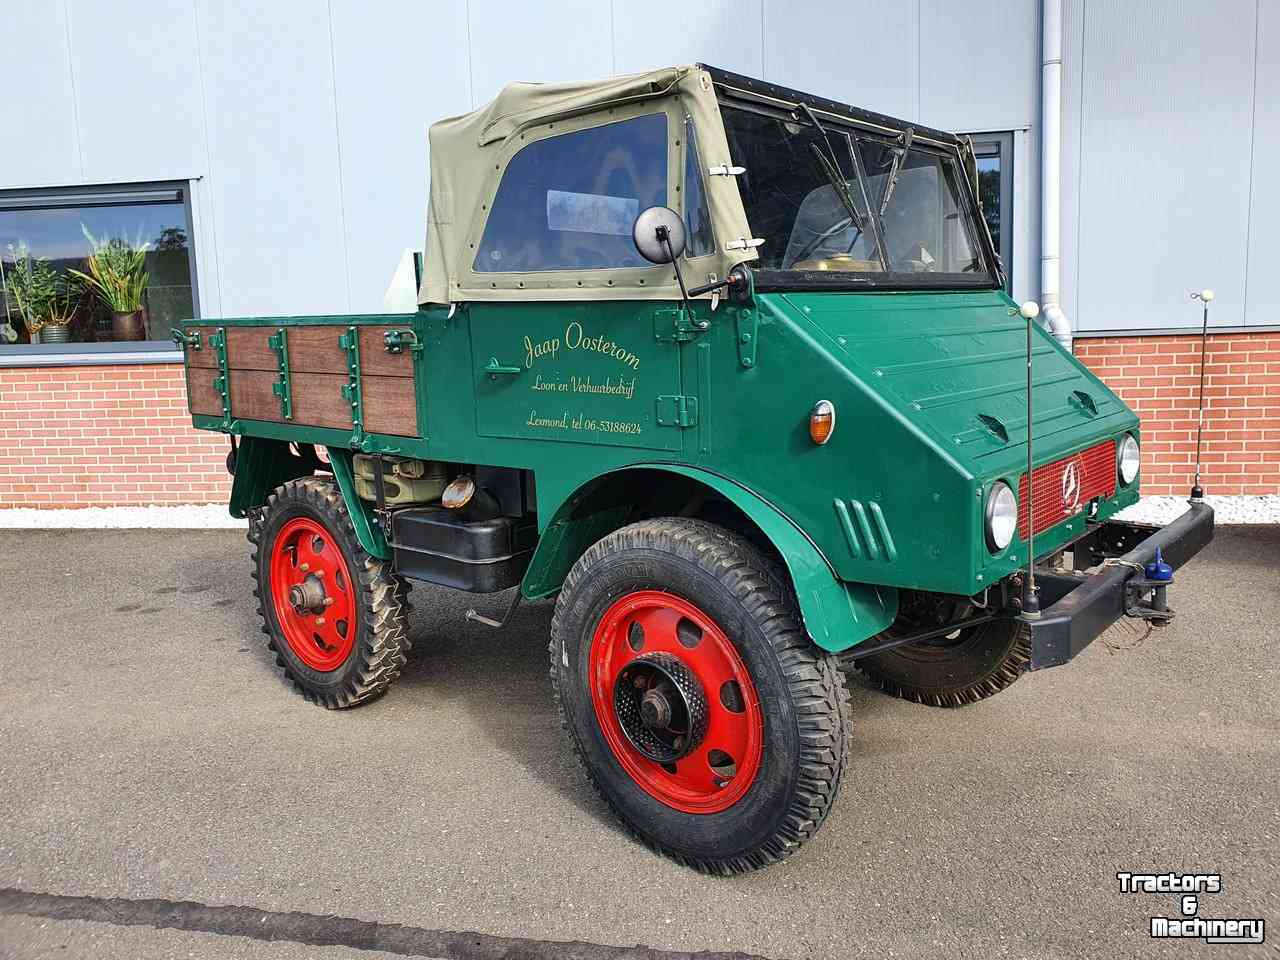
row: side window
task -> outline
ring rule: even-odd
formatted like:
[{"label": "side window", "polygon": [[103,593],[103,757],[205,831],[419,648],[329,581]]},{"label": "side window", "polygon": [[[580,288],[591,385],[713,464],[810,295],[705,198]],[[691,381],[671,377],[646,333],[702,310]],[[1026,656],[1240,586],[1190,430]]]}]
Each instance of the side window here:
[{"label": "side window", "polygon": [[687,237],[686,257],[693,258],[715,253],[715,247],[711,221],[702,179],[704,173],[697,148],[694,126],[691,120],[687,119],[685,124],[686,156],[684,175],[684,214]]},{"label": "side window", "polygon": [[637,252],[631,238],[634,219],[645,207],[667,204],[667,119],[665,114],[654,114],[552,137],[532,143],[518,152],[508,164],[490,212],[473,266],[475,272],[518,272],[651,266]]}]

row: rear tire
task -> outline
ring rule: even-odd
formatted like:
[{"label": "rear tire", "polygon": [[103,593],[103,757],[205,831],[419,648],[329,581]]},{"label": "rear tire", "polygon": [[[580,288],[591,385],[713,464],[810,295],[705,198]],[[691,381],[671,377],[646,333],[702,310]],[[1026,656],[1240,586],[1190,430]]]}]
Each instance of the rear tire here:
[{"label": "rear tire", "polygon": [[253,546],[254,593],[269,646],[288,679],[305,698],[328,709],[348,708],[378,697],[400,675],[410,644],[407,635],[407,586],[388,563],[371,556],[360,545],[343,499],[332,478],[313,476],[291,481],[277,488],[250,526],[249,538]]},{"label": "rear tire", "polygon": [[[1015,620],[991,620],[948,636],[895,647],[878,654],[844,661],[845,668],[856,667],[883,691],[897,697],[932,706],[951,708],[972,704],[1007,689],[1025,672],[1030,661],[1030,632],[1026,625]],[[941,596],[917,593],[905,595],[898,621],[885,632],[891,637],[956,621],[966,607]]]},{"label": "rear tire", "polygon": [[[806,635],[790,587],[776,566],[742,537],[703,521],[668,518],[633,523],[596,542],[575,564],[563,586],[552,621],[551,682],[564,725],[593,786],[627,828],[653,849],[706,873],[733,874],[765,866],[789,856],[817,831],[835,799],[847,756],[848,695],[834,659],[816,648]],[[645,717],[647,700],[657,691],[671,701]],[[665,763],[652,757],[669,748],[677,758]]]}]

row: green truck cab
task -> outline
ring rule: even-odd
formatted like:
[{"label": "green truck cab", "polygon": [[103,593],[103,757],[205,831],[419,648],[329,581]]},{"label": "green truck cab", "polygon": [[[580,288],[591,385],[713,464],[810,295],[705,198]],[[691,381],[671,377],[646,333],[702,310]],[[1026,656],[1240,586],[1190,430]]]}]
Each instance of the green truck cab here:
[{"label": "green truck cab", "polygon": [[1181,519],[1160,530],[1111,519],[1138,498],[1139,418],[1010,298],[974,192],[972,154],[956,136],[701,65],[589,83],[509,86],[487,108],[432,125],[429,222],[416,311],[407,314],[191,320],[181,328],[194,426],[231,435],[232,514],[249,518],[260,614],[278,662],[304,696],[328,708],[350,707],[386,692],[405,662],[409,580],[487,594],[518,587],[503,616],[467,615],[500,628],[521,600],[556,597],[550,648],[552,685],[566,728],[592,782],[627,826],[649,845],[699,869],[730,874],[783,859],[815,832],[833,803],[850,752],[844,670],[855,666],[888,693],[938,707],[962,706],[1000,691],[1030,670],[1065,663],[1122,615],[1167,623],[1170,577],[1212,538],[1213,512],[1196,497]]}]

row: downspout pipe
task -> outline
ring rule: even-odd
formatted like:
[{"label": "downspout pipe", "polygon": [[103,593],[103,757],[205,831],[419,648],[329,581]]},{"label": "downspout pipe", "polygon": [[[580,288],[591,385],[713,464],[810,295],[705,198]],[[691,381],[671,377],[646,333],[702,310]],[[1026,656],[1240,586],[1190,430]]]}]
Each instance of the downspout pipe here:
[{"label": "downspout pipe", "polygon": [[1052,335],[1069,352],[1072,347],[1072,326],[1061,306],[1060,212],[1061,208],[1061,102],[1062,80],[1062,0],[1042,0],[1041,95],[1041,277],[1040,288],[1042,315]]}]

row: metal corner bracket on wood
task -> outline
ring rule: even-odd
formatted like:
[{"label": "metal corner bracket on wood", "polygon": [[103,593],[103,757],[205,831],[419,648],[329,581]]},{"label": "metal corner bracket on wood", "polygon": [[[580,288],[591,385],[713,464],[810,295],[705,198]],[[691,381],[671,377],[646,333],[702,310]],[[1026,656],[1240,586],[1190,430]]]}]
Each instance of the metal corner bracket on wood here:
[{"label": "metal corner bracket on wood", "polygon": [[353,449],[364,449],[367,440],[365,432],[362,404],[362,387],[358,328],[352,324],[339,338],[339,346],[346,351],[347,357],[348,383],[342,387],[342,395],[350,403],[352,421],[352,435],[350,444]]},{"label": "metal corner bracket on wood", "polygon": [[287,421],[291,421],[293,417],[292,410],[292,394],[289,362],[287,329],[279,326],[276,333],[268,337],[268,345],[277,355],[279,378],[272,386],[272,391],[280,400],[281,415]]}]

